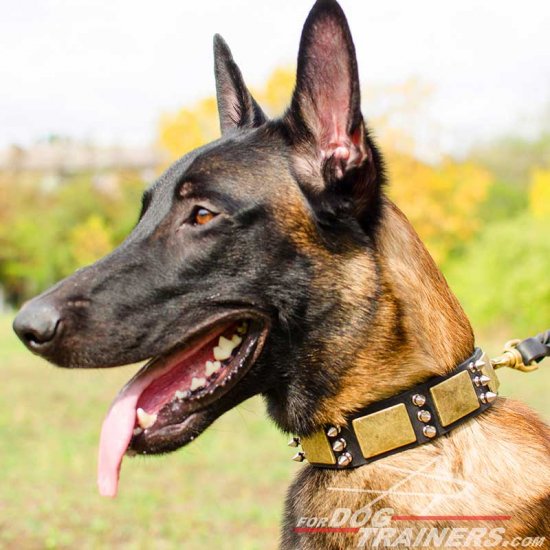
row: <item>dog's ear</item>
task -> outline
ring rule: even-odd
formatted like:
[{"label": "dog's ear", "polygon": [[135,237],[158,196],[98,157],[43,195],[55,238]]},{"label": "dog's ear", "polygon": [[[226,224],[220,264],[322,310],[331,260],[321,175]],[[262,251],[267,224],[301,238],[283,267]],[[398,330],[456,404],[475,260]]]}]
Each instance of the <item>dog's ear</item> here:
[{"label": "dog's ear", "polygon": [[353,193],[357,208],[364,207],[377,179],[373,151],[370,146],[360,107],[360,88],[355,50],[347,20],[339,4],[334,0],[318,0],[312,9],[303,28],[298,57],[297,79],[291,105],[285,117],[293,141],[302,155],[307,155],[307,164],[323,176],[326,185],[333,184],[337,186],[353,179]]},{"label": "dog's ear", "polygon": [[246,87],[240,70],[234,60],[227,44],[221,36],[217,34],[214,37],[214,55],[217,101],[222,135],[232,130],[240,128],[256,128],[265,122],[267,118]]}]

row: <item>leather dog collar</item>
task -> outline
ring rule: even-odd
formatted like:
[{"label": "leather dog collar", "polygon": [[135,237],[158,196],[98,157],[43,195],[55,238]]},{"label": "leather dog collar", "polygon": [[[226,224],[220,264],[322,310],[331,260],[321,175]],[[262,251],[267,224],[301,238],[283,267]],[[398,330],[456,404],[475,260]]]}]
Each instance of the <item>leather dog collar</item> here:
[{"label": "leather dog collar", "polygon": [[433,378],[398,395],[370,405],[351,416],[344,426],[326,426],[309,437],[293,438],[288,445],[293,447],[302,446],[303,451],[296,454],[293,459],[300,462],[306,460],[313,466],[332,469],[347,469],[362,466],[396,453],[427,443],[445,434],[488,409],[497,397],[499,383],[488,356],[477,347],[473,355],[450,374]]}]

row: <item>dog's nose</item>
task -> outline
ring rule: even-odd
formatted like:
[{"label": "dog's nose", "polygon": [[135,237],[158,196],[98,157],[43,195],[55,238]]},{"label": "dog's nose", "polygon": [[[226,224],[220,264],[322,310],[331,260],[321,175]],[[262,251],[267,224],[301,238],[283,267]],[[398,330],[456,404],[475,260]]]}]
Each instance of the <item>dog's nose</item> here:
[{"label": "dog's nose", "polygon": [[51,304],[39,300],[37,301],[33,300],[25,305],[18,314],[13,323],[13,328],[18,336],[27,347],[34,351],[39,351],[51,344],[59,333],[61,316],[57,308]]}]

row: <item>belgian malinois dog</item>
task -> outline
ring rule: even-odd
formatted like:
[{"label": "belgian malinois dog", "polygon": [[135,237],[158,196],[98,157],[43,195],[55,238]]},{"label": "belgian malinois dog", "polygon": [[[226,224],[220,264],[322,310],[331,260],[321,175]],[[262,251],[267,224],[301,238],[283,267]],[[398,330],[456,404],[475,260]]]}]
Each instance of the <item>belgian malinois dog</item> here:
[{"label": "belgian malinois dog", "polygon": [[[384,194],[384,162],[363,121],[355,50],[345,16],[335,0],[317,0],[305,23],[299,50],[296,84],[290,106],[282,118],[269,120],[249,92],[224,40],[215,36],[215,70],[222,137],[180,158],[144,194],[139,222],[124,243],[102,260],[72,275],[22,307],[13,328],[31,351],[64,368],[112,367],[151,359],[116,397],[102,428],[99,457],[99,488],[104,495],[115,495],[124,453],[156,454],[169,452],[188,444],[225,412],[258,393],[264,396],[269,414],[281,430],[305,439],[332,426],[334,435],[356,412],[435,378],[450,374],[474,353],[474,337],[468,319],[406,217]],[[528,407],[499,397],[486,412],[468,420],[448,434],[359,467],[345,468],[348,454],[333,468],[305,465],[288,491],[281,547],[285,549],[333,549],[372,545],[343,529],[299,530],[305,518],[331,518],[335,510],[392,509],[395,515],[414,516],[399,523],[398,528],[465,527],[458,519],[478,515],[477,530],[505,529],[505,538],[550,535],[550,431]],[[429,512],[440,519],[426,519],[427,495],[439,495]],[[463,539],[462,547],[476,547],[478,539]],[[459,484],[462,490],[449,494],[451,484]],[[504,546],[493,532],[492,546]]]}]

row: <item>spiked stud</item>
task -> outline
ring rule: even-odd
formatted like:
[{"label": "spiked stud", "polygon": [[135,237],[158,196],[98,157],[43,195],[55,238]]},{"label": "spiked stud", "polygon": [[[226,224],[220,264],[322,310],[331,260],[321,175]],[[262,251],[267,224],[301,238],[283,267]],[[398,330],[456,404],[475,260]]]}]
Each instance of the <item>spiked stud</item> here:
[{"label": "spiked stud", "polygon": [[339,434],[341,430],[339,427],[332,426],[328,428],[327,432],[326,432],[328,437],[335,437]]},{"label": "spiked stud", "polygon": [[420,394],[415,394],[414,396],[413,394],[412,400],[413,404],[417,406],[423,406],[426,402],[426,398],[424,395]]},{"label": "spiked stud", "polygon": [[297,452],[292,458],[293,461],[299,462],[303,462],[305,459],[306,458],[304,453],[302,452]]},{"label": "spiked stud", "polygon": [[472,373],[476,373],[480,370],[479,369],[474,362],[470,362],[468,366],[468,368]]},{"label": "spiked stud", "polygon": [[480,359],[475,362],[475,367],[478,369],[480,369],[486,366],[486,361]]},{"label": "spiked stud", "polygon": [[344,438],[338,438],[334,443],[332,447],[335,452],[339,452],[343,451],[346,447],[347,444]]},{"label": "spiked stud", "polygon": [[290,447],[297,448],[300,443],[300,438],[296,437],[294,437],[288,442],[288,446]]},{"label": "spiked stud", "polygon": [[496,393],[489,391],[488,392],[482,393],[480,397],[481,401],[484,403],[491,403],[495,401],[498,396]]},{"label": "spiked stud", "polygon": [[485,375],[480,375],[482,376],[478,376],[474,377],[474,382],[477,387],[484,386],[491,382],[491,378]]},{"label": "spiked stud", "polygon": [[341,466],[345,466],[349,465],[352,461],[353,459],[352,455],[348,452],[344,452],[338,459],[338,465]]},{"label": "spiked stud", "polygon": [[426,437],[430,438],[434,438],[437,434],[437,432],[436,428],[432,425],[425,425],[423,429],[423,433]]},{"label": "spiked stud", "polygon": [[422,410],[418,411],[417,416],[420,422],[426,423],[430,421],[432,417],[431,413],[427,410]]}]

